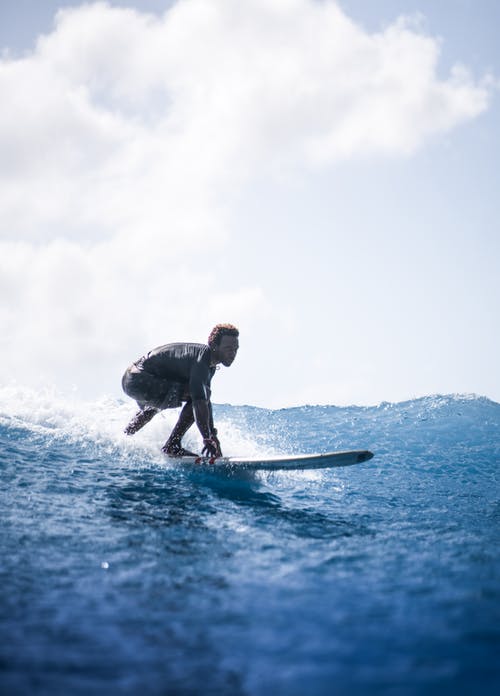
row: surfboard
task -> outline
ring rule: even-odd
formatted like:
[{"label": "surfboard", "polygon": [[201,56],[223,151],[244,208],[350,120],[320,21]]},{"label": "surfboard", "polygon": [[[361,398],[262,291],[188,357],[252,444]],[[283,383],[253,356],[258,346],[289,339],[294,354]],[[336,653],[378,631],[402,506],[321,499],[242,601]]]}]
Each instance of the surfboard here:
[{"label": "surfboard", "polygon": [[349,466],[367,461],[373,457],[373,453],[367,450],[356,450],[316,454],[281,455],[266,457],[225,457],[216,458],[184,456],[170,460],[184,464],[191,465],[250,470],[296,470],[317,469],[335,467]]}]

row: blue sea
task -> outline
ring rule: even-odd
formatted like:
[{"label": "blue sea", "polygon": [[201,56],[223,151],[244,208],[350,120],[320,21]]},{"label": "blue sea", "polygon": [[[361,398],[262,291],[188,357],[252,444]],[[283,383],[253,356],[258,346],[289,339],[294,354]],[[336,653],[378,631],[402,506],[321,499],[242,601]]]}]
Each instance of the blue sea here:
[{"label": "blue sea", "polygon": [[[13,387],[3,390],[0,399],[1,534],[0,655],[0,691],[2,695],[116,695],[329,696],[337,694],[500,694],[500,405],[482,397],[447,395],[368,407],[306,406],[273,411],[249,406],[215,405],[215,415],[225,455],[371,449],[374,459],[355,466],[327,470],[249,473],[201,469],[166,462],[159,451],[175,420],[176,412],[163,412],[131,439],[121,433],[134,410],[132,403],[106,398],[92,403],[46,391],[33,392]],[[185,442],[191,447],[200,446],[194,429]]]}]

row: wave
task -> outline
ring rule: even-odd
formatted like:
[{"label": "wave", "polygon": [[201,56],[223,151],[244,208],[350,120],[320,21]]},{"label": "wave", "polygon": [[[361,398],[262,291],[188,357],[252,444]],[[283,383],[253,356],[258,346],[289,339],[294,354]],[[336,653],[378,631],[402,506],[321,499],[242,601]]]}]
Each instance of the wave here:
[{"label": "wave", "polygon": [[[309,405],[274,410],[245,405],[214,404],[214,414],[226,455],[256,455],[324,451],[339,449],[368,448],[381,452],[404,448],[417,452],[429,451],[433,448],[489,447],[496,457],[500,447],[500,405],[483,396],[453,394],[449,395],[432,395],[397,403],[384,402],[376,406],[319,406]],[[177,419],[178,410],[161,412],[148,426],[131,438],[123,435],[123,429],[135,410],[130,401],[106,397],[92,401],[82,401],[74,394],[63,394],[52,388],[37,390],[19,386],[0,388],[0,436],[4,439],[15,430],[27,431],[43,441],[65,443],[69,446],[87,446],[123,457],[139,455],[151,461],[162,461],[160,448]],[[186,435],[186,445],[191,448],[199,447],[199,438],[195,427]]]}]

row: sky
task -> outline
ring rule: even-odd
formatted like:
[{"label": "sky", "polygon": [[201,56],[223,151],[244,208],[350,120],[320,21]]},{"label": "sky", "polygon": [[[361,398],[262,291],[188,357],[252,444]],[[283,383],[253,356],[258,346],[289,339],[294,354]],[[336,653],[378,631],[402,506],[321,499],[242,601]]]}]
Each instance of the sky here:
[{"label": "sky", "polygon": [[500,51],[495,29],[500,25],[500,4],[493,0],[240,0],[139,0],[79,3],[62,0],[0,0],[0,382],[37,387],[48,384],[86,399],[121,396],[120,379],[126,366],[157,345],[184,340],[204,343],[213,324],[228,321],[240,328],[240,352],[231,369],[220,368],[213,381],[213,401],[276,408],[306,404],[366,405],[405,400],[436,393],[475,393],[500,401],[499,255]]}]

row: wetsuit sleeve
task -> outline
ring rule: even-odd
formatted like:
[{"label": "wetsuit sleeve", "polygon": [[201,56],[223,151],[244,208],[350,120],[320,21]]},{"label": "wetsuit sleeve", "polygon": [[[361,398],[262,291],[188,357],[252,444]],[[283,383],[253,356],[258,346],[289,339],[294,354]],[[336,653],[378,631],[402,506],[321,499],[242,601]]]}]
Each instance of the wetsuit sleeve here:
[{"label": "wetsuit sleeve", "polygon": [[209,366],[205,361],[201,360],[196,362],[195,362],[191,370],[189,384],[189,389],[192,401],[201,400],[210,400],[210,391],[211,371]]}]

